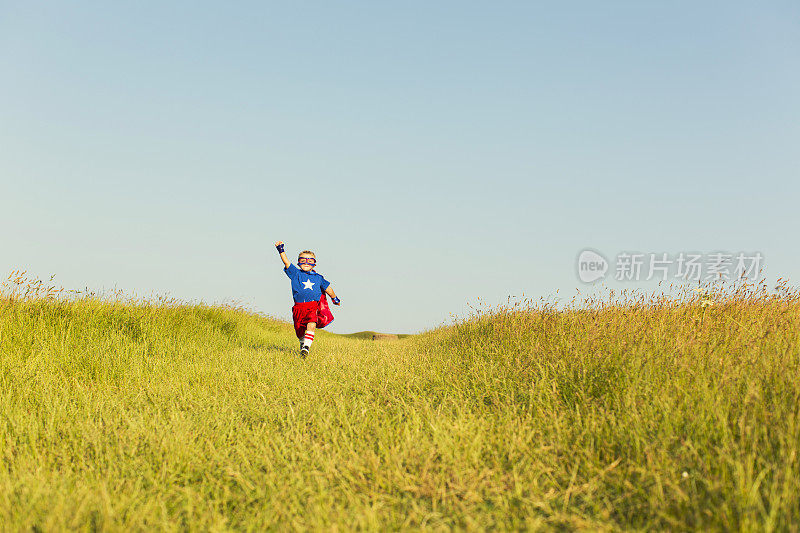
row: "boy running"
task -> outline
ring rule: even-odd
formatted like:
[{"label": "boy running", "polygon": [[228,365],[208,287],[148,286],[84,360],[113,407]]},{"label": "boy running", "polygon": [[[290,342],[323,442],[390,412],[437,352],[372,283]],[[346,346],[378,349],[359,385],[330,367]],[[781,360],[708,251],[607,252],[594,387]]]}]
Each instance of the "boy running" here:
[{"label": "boy running", "polygon": [[301,343],[301,349],[300,354],[303,359],[307,356],[314,338],[315,329],[324,327],[332,321],[333,317],[327,304],[326,294],[330,296],[334,305],[340,305],[340,300],[330,286],[330,282],[313,270],[316,264],[315,254],[308,250],[301,252],[297,261],[299,268],[290,263],[284,251],[284,244],[281,240],[274,243],[284,265],[284,271],[291,281],[291,286],[295,304],[292,309],[293,320],[296,334]]}]

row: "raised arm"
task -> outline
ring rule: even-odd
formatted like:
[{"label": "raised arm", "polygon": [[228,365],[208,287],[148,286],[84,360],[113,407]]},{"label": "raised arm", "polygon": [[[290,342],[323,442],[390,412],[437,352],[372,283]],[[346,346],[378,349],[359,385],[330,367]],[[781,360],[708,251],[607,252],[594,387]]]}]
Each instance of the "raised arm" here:
[{"label": "raised arm", "polygon": [[277,241],[275,244],[276,248],[278,251],[281,259],[284,265],[284,268],[288,268],[291,264],[287,257],[286,253],[284,251],[284,243],[281,241]]}]

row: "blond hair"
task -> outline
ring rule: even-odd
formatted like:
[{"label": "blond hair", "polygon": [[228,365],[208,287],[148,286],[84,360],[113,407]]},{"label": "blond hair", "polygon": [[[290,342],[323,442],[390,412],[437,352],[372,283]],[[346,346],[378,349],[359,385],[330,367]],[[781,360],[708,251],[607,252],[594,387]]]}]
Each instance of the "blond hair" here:
[{"label": "blond hair", "polygon": [[298,254],[298,258],[304,254],[313,256],[315,258],[315,253],[309,250],[304,250]]}]

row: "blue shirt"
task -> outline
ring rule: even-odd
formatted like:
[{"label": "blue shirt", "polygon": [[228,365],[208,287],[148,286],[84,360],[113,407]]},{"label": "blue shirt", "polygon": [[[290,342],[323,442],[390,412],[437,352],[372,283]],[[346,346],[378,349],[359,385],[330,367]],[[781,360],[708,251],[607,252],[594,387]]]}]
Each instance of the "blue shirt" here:
[{"label": "blue shirt", "polygon": [[284,271],[291,281],[291,285],[293,296],[295,303],[307,302],[320,300],[322,293],[330,284],[323,276],[313,271],[305,272],[291,263]]}]

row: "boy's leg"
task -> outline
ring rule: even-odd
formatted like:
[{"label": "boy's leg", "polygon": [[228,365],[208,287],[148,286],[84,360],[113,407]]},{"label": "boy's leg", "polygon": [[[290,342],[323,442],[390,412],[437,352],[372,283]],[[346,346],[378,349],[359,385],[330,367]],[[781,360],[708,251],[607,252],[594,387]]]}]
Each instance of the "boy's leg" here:
[{"label": "boy's leg", "polygon": [[296,303],[292,309],[293,322],[295,331],[297,337],[300,341],[302,343],[305,332],[306,327],[304,323],[304,317],[302,311]]},{"label": "boy's leg", "polygon": [[299,340],[301,353],[305,346],[304,342],[304,338],[307,330],[307,325],[303,325],[303,326],[297,329],[296,332]]},{"label": "boy's leg", "polygon": [[304,336],[303,347],[310,348],[313,341],[315,332],[316,324],[315,322],[308,322]]}]

